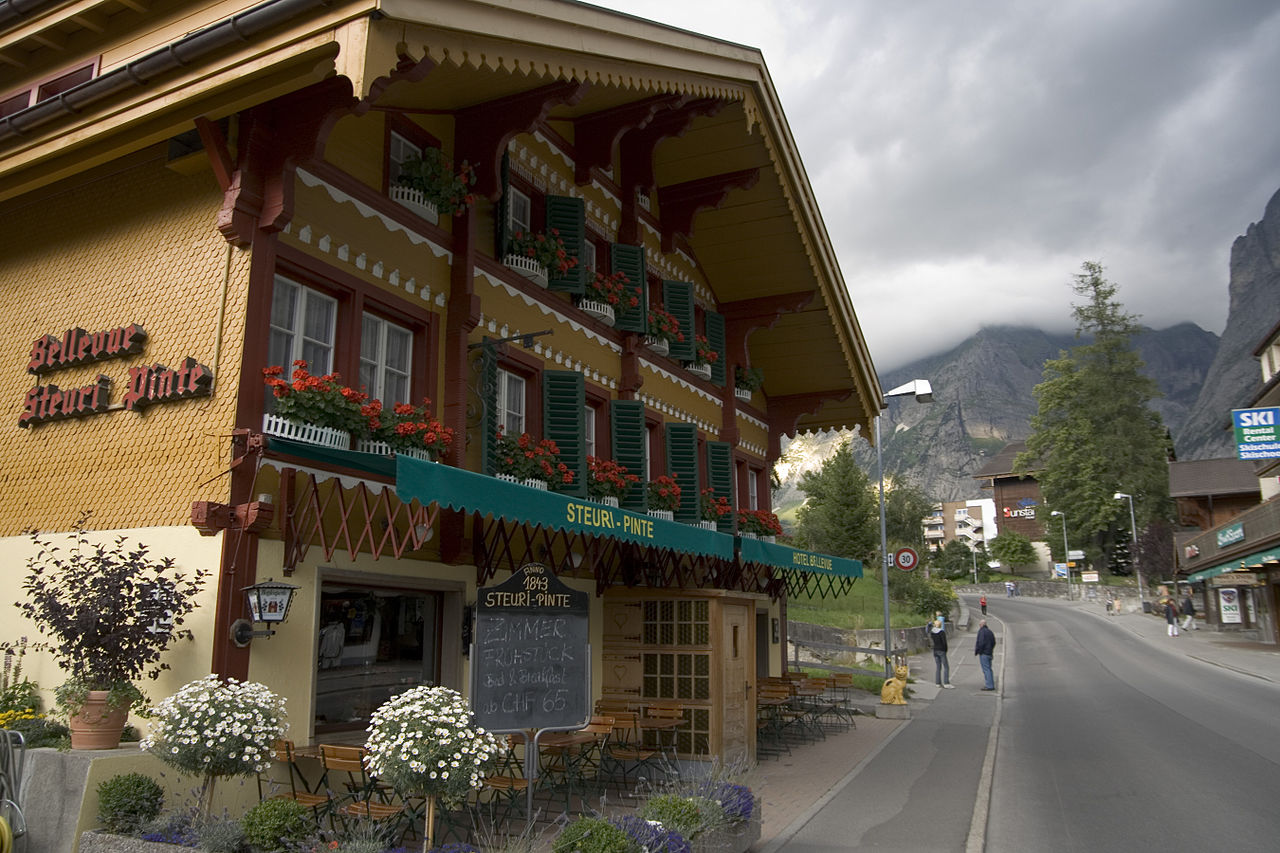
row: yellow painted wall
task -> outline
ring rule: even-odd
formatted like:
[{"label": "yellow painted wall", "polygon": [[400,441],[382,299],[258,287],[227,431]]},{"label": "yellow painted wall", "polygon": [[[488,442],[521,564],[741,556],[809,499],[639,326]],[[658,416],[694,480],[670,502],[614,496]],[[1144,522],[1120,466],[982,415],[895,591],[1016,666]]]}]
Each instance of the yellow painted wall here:
[{"label": "yellow painted wall", "polygon": [[[228,479],[215,479],[229,461],[228,433],[233,422],[249,253],[231,248],[212,225],[222,197],[208,174],[181,175],[164,168],[164,151],[156,148],[0,207],[0,379],[0,462],[6,497],[0,504],[0,535],[13,535],[28,527],[66,531],[83,510],[93,510],[92,528],[114,528],[186,524],[192,500],[225,498]],[[19,429],[18,424],[27,391],[39,382],[70,389],[90,384],[99,372],[113,379],[112,404],[120,404],[130,367],[160,363],[175,368],[188,356],[215,371],[214,396],[152,405],[141,413],[119,410]],[[33,340],[77,327],[92,332],[140,323],[150,336],[143,353],[54,371],[39,379],[26,371]]]}]

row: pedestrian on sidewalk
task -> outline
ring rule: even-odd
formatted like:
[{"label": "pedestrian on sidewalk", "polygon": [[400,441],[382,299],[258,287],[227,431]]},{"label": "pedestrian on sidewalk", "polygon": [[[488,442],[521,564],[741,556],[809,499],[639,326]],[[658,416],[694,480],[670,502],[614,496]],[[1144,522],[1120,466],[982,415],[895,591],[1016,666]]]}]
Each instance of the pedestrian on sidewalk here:
[{"label": "pedestrian on sidewalk", "polygon": [[1179,636],[1178,621],[1178,610],[1175,600],[1170,596],[1167,595],[1163,600],[1163,610],[1167,625],[1168,636],[1175,638]]},{"label": "pedestrian on sidewalk", "polygon": [[941,619],[935,619],[930,633],[936,670],[935,677],[936,686],[946,689],[954,689],[949,679],[949,662],[947,656],[948,649],[947,636]]},{"label": "pedestrian on sidewalk", "polygon": [[987,620],[983,619],[980,623],[980,627],[976,635],[975,650],[984,678],[984,691],[991,691],[995,689],[992,667],[994,650],[996,642],[994,634],[987,625]]},{"label": "pedestrian on sidewalk", "polygon": [[979,600],[982,615],[985,616],[987,615],[987,598],[984,593]]},{"label": "pedestrian on sidewalk", "polygon": [[1190,587],[1188,588],[1181,604],[1181,612],[1183,617],[1182,628],[1184,630],[1198,629],[1194,619],[1196,612]]}]

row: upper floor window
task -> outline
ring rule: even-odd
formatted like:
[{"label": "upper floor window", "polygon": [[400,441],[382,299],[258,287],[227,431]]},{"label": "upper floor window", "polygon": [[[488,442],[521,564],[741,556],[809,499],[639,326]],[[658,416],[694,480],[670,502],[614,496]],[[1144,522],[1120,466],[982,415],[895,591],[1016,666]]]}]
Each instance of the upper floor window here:
[{"label": "upper floor window", "polygon": [[507,191],[509,197],[507,207],[507,220],[508,234],[513,235],[518,232],[531,233],[533,229],[533,211],[530,196],[514,186],[508,186]]},{"label": "upper floor window", "polygon": [[422,148],[399,133],[391,132],[388,145],[388,186],[396,186],[402,166],[405,162],[422,156]]},{"label": "upper floor window", "polygon": [[593,456],[598,456],[596,445],[596,423],[597,411],[594,406],[588,404],[584,406],[583,432],[585,449],[586,455]]},{"label": "upper floor window", "polygon": [[98,66],[96,60],[90,64],[62,72],[37,84],[33,87],[0,99],[0,118],[6,117],[42,101],[56,97],[73,88],[94,78]]},{"label": "upper floor window", "polygon": [[362,321],[360,368],[360,383],[372,399],[380,399],[384,406],[390,407],[398,402],[411,403],[410,396],[412,341],[413,336],[411,331],[374,315],[364,313]]},{"label": "upper floor window", "polygon": [[506,435],[518,435],[526,431],[526,400],[527,388],[525,378],[515,373],[499,367],[497,373],[498,382],[497,395],[497,424],[502,427]]},{"label": "upper floor window", "polygon": [[752,510],[757,510],[760,508],[758,498],[758,472],[753,469],[749,469],[747,478],[748,496],[748,508]]},{"label": "upper floor window", "polygon": [[268,359],[270,364],[283,366],[289,372],[293,362],[300,359],[306,361],[311,372],[317,375],[329,373],[333,371],[334,343],[338,303],[334,298],[277,274],[273,288]]},{"label": "upper floor window", "polygon": [[580,256],[579,263],[587,272],[588,276],[592,275],[597,268],[597,252],[595,244],[588,239],[584,239],[580,248]]}]

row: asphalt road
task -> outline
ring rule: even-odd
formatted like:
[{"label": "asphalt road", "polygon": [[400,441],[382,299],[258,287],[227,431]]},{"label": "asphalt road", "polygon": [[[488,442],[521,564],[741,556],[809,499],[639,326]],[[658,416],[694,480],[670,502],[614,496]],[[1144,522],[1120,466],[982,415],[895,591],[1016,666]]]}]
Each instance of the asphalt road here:
[{"label": "asphalt road", "polygon": [[1168,646],[1153,645],[1093,612],[1023,598],[998,602],[1008,644],[1002,711],[985,848],[990,853],[1125,850],[1135,851],[1274,850],[1280,848],[1280,819],[1275,806],[1280,780],[1280,686],[1170,653],[1179,639],[1167,639]]}]

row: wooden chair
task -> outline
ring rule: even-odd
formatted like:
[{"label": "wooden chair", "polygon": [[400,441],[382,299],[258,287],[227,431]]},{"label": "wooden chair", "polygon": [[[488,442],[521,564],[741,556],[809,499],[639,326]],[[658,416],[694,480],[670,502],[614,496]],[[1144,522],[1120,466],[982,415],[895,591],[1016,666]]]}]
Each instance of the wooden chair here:
[{"label": "wooden chair", "polygon": [[[288,767],[289,790],[271,794],[270,799],[290,799],[311,809],[318,825],[329,809],[330,799],[327,793],[323,793],[327,779],[327,774],[321,776],[313,790],[297,765],[295,747],[292,741],[283,739],[276,741],[273,748],[274,762]],[[260,801],[268,798],[265,791],[273,791],[280,783],[259,773],[257,779]]]},{"label": "wooden chair", "polygon": [[613,715],[614,723],[613,736],[605,749],[602,759],[602,768],[607,779],[613,775],[615,771],[621,776],[621,785],[624,789],[628,783],[628,770],[634,771],[638,779],[645,769],[655,765],[660,754],[657,750],[644,747],[642,741],[642,734],[638,724],[639,714],[633,711],[615,711]]},{"label": "wooden chair", "polygon": [[369,820],[377,822],[392,820],[406,820],[404,803],[392,803],[390,789],[380,784],[368,773],[364,763],[365,749],[359,746],[325,744],[320,746],[321,756],[326,778],[331,780],[341,774],[347,775],[344,784],[347,793],[331,798],[331,813],[345,826],[352,820]]},{"label": "wooden chair", "polygon": [[506,750],[500,755],[496,768],[496,774],[484,778],[481,799],[477,804],[479,811],[488,812],[490,819],[495,827],[503,825],[514,814],[521,814],[525,812],[530,781],[526,776],[516,749],[525,739],[509,733],[506,737]]},{"label": "wooden chair", "polygon": [[663,760],[675,775],[679,776],[678,752],[681,732],[691,724],[685,717],[683,705],[675,702],[657,702],[646,705],[643,718],[638,722],[645,737],[644,745],[657,749],[662,756]]}]

